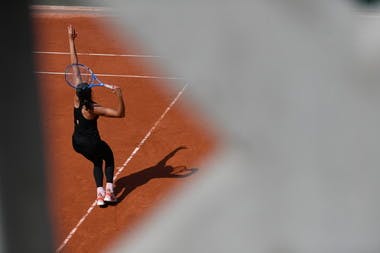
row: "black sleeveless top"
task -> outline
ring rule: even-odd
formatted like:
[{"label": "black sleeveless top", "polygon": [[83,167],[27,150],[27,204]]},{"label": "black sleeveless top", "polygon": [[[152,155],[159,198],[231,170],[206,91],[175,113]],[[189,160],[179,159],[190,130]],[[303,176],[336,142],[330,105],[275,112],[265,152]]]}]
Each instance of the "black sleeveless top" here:
[{"label": "black sleeveless top", "polygon": [[99,139],[100,141],[100,137],[97,125],[97,121],[98,117],[92,120],[85,119],[83,115],[82,116],[81,108],[75,108],[74,106],[74,131],[73,135],[77,137],[87,137],[93,139]]}]

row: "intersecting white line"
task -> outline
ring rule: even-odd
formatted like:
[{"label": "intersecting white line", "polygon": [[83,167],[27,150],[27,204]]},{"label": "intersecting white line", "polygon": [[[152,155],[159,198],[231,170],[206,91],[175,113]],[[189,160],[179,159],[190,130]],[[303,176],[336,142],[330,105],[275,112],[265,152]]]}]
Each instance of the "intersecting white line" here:
[{"label": "intersecting white line", "polygon": [[[133,54],[119,54],[113,53],[115,54],[105,53],[79,53],[78,51],[77,55],[94,56],[116,57],[126,57],[145,58],[160,58],[160,56],[154,55]],[[42,54],[61,55],[70,55],[70,52],[51,51],[35,51],[32,53],[37,54]]]}]

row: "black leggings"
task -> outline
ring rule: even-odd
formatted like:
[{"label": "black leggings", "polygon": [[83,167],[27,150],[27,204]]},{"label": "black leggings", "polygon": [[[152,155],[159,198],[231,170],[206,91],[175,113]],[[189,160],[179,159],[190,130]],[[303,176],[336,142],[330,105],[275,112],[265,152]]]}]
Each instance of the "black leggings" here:
[{"label": "black leggings", "polygon": [[113,183],[114,169],[114,158],[113,153],[111,149],[107,143],[102,140],[92,141],[94,140],[85,140],[81,138],[75,137],[73,135],[73,142],[72,142],[74,150],[79,153],[92,162],[94,166],[93,169],[93,174],[95,181],[97,187],[103,187],[103,169],[102,171],[103,163],[103,159],[105,162],[105,174],[107,183]]}]

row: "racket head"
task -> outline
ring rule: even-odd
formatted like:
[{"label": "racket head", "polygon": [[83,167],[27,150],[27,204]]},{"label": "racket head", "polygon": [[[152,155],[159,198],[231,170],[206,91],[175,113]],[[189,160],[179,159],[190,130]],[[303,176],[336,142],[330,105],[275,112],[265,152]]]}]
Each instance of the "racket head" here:
[{"label": "racket head", "polygon": [[[90,84],[93,83],[94,76],[93,72],[90,68],[83,64],[71,64],[66,67],[65,72],[65,79],[68,85],[74,88],[77,88],[77,85],[81,83],[86,83]],[[80,74],[78,76],[77,72],[78,73]],[[80,77],[79,81],[78,77]]]}]

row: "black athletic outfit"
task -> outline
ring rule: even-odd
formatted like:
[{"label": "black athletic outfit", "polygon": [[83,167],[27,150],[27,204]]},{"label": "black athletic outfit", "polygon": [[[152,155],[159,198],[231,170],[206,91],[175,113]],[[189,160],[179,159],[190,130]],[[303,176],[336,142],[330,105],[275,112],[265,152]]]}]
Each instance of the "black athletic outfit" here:
[{"label": "black athletic outfit", "polygon": [[76,109],[74,106],[74,131],[72,137],[72,144],[75,151],[81,154],[86,158],[91,161],[94,165],[93,172],[95,180],[97,187],[103,187],[103,169],[102,171],[103,159],[105,162],[105,169],[106,181],[111,183],[113,182],[114,166],[114,158],[113,153],[111,149],[107,143],[101,140],[97,125],[97,121],[98,117],[92,120],[89,120],[84,117],[81,111],[81,107]]}]

